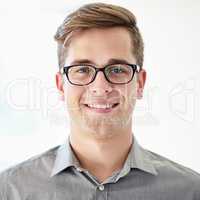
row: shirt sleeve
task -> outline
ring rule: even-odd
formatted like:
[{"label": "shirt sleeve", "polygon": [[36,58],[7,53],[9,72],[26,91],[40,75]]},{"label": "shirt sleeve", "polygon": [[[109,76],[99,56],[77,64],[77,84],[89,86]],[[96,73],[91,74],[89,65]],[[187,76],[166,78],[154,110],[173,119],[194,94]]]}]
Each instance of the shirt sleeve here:
[{"label": "shirt sleeve", "polygon": [[194,200],[200,200],[200,183],[198,187],[198,188],[195,194]]},{"label": "shirt sleeve", "polygon": [[7,181],[6,182],[7,178],[5,177],[7,177],[6,173],[0,173],[0,199],[3,200],[8,200],[7,197],[6,193],[6,189]]},{"label": "shirt sleeve", "polygon": [[195,200],[200,200],[200,174],[198,173],[196,173],[196,177],[195,181],[196,179],[194,186],[193,187],[195,188],[194,199]]}]

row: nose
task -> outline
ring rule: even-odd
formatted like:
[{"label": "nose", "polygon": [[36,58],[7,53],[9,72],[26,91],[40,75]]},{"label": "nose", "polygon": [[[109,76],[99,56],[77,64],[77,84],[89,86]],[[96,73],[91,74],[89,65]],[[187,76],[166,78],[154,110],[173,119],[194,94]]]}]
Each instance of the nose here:
[{"label": "nose", "polygon": [[105,77],[102,71],[99,71],[96,76],[95,80],[90,84],[90,88],[89,89],[92,94],[96,96],[104,96],[106,94],[110,93],[112,90],[111,83],[108,82]]}]

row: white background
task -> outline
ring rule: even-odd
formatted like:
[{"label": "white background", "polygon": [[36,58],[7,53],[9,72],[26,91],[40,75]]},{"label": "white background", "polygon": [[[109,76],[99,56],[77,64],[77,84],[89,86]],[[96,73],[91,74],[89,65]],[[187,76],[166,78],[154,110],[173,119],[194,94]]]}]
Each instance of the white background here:
[{"label": "white background", "polygon": [[[96,1],[70,1],[66,0],[54,1],[40,0],[30,1],[20,0],[16,1],[12,0],[4,1],[0,0],[0,7],[0,171],[10,166],[20,162],[49,148],[64,142],[68,134],[67,124],[68,120],[59,100],[55,86],[55,75],[57,68],[56,42],[52,39],[57,29],[68,13],[81,4]],[[147,80],[144,99],[138,102],[135,114],[133,131],[139,143],[146,148],[200,172],[199,140],[200,122],[200,33],[200,1],[196,0],[166,0],[143,0],[119,1],[105,1],[128,7],[136,15],[145,43],[145,62],[144,67],[147,71]]]}]

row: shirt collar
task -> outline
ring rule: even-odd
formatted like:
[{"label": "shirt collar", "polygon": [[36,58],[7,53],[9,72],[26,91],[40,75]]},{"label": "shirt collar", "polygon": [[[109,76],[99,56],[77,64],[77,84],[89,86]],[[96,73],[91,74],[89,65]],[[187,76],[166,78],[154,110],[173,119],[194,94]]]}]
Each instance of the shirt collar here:
[{"label": "shirt collar", "polygon": [[[132,168],[136,168],[151,174],[156,175],[157,175],[157,172],[153,164],[149,154],[147,150],[143,149],[138,143],[134,135],[132,145],[127,158],[125,162],[124,166],[121,171],[120,174],[126,174]],[[73,151],[70,143],[69,136],[67,140],[67,141],[58,148],[56,157],[52,171],[51,176],[51,177],[72,166],[81,168],[80,164]]]},{"label": "shirt collar", "polygon": [[151,174],[156,175],[158,174],[153,164],[152,159],[149,152],[141,147],[137,141],[136,137],[134,135],[133,140],[133,144],[131,148],[130,152],[127,159],[127,162],[130,166],[130,168],[136,168]]},{"label": "shirt collar", "polygon": [[67,141],[58,148],[57,152],[56,157],[53,168],[51,175],[51,177],[68,168],[72,166],[76,167],[80,167],[80,164],[73,151],[70,143],[69,136],[68,137]]}]

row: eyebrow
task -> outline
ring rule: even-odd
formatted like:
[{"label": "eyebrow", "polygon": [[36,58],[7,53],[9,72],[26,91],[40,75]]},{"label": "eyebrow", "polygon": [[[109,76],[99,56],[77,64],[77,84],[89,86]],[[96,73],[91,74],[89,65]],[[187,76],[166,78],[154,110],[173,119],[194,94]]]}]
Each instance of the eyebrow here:
[{"label": "eyebrow", "polygon": [[[108,60],[108,62],[104,64],[104,66],[114,64],[128,64],[130,63],[126,60],[124,59],[120,59],[112,58]],[[97,65],[96,63],[91,60],[87,59],[77,59],[73,61],[73,63],[72,61],[70,65],[81,64],[88,64]]]}]

